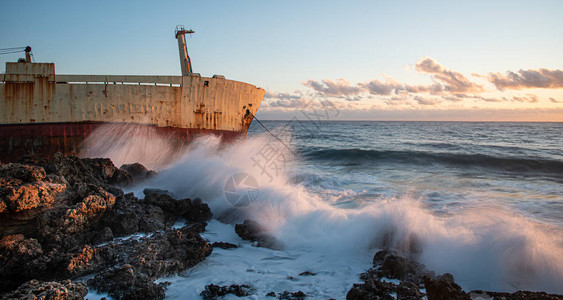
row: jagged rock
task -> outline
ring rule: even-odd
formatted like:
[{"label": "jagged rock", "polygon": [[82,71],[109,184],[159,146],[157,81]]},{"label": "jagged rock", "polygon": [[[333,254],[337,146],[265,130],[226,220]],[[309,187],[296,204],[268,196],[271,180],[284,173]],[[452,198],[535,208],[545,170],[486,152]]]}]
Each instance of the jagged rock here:
[{"label": "jagged rock", "polygon": [[371,300],[371,299],[376,300],[380,299],[383,300],[390,300],[395,298],[389,294],[394,293],[396,286],[392,283],[384,282],[379,278],[375,278],[366,278],[364,284],[354,284],[352,288],[348,292],[346,296],[346,300],[360,300],[364,299]]},{"label": "jagged rock", "polygon": [[7,164],[0,164],[0,213],[7,212],[18,212],[46,206],[53,204],[58,196],[65,191],[66,187],[65,182],[55,176],[53,178],[47,178],[45,171],[42,167],[25,165],[17,163],[11,163]]},{"label": "jagged rock", "polygon": [[[133,269],[135,279],[128,284],[114,285],[113,295],[118,298],[148,298],[159,299],[164,297],[165,284],[153,284],[156,278],[177,273],[195,265],[211,254],[212,248],[198,233],[203,232],[207,224],[203,221],[211,216],[209,207],[198,200],[176,200],[172,198],[168,202],[157,205],[137,199],[133,194],[124,194],[122,190],[111,184],[130,184],[132,176],[124,170],[118,170],[109,159],[81,159],[58,154],[49,162],[31,158],[22,159],[32,165],[14,164],[0,164],[0,196],[26,194],[17,192],[18,188],[32,186],[37,187],[59,185],[65,189],[42,204],[30,204],[22,200],[14,210],[11,199],[0,198],[0,212],[4,212],[0,222],[0,288],[3,292],[13,290],[30,279],[55,280],[74,278],[102,271],[105,285],[111,285],[117,270],[103,271],[109,267],[130,265]],[[137,239],[129,239],[116,243],[110,241],[116,236],[127,235],[143,230],[151,235]],[[186,217],[190,223],[180,230],[168,230],[178,216]],[[29,199],[41,199],[41,193],[29,193]],[[6,193],[6,186],[12,188],[11,193]]]},{"label": "jagged rock", "polygon": [[241,224],[236,224],[235,227],[235,231],[242,239],[246,240],[255,241],[259,239],[259,236],[262,232],[263,231],[261,227],[258,222],[250,220],[246,220]]},{"label": "jagged rock", "polygon": [[396,290],[397,296],[397,300],[414,300],[423,299],[423,295],[420,291],[418,286],[415,284],[411,282],[407,281],[401,281],[399,285],[397,286]]},{"label": "jagged rock", "polygon": [[[73,245],[69,236],[78,234],[98,223],[106,211],[110,210],[113,206],[115,202],[115,196],[107,192],[100,187],[92,186],[91,194],[87,196],[80,202],[67,208],[64,207],[60,209],[47,212],[42,215],[38,220],[39,226],[39,233],[43,240],[49,240],[49,244],[55,244],[62,245],[67,244],[71,249]],[[96,235],[89,234],[90,238]],[[94,242],[90,240],[88,242]]]},{"label": "jagged rock", "polygon": [[137,181],[141,181],[156,175],[156,171],[149,170],[144,166],[142,164],[136,163],[132,163],[134,164],[126,164],[122,165],[119,169],[128,173]]},{"label": "jagged rock", "polygon": [[102,221],[106,226],[110,227],[115,236],[126,236],[137,232],[139,228],[139,221],[142,217],[141,208],[138,200],[131,192],[122,196],[117,197],[114,207],[110,212],[106,213]]},{"label": "jagged rock", "polygon": [[98,291],[107,293],[112,297],[116,299],[165,299],[165,291],[169,283],[154,283],[153,280],[146,275],[137,271],[134,266],[126,264],[122,266],[108,269],[95,276],[95,278],[88,281],[89,285]]},{"label": "jagged rock", "polygon": [[[118,299],[136,299],[140,295],[148,294],[142,298],[151,299],[162,299],[164,295],[165,285],[152,283],[156,278],[177,273],[195,265],[211,254],[212,248],[198,235],[191,232],[187,229],[170,230],[163,233],[156,233],[152,236],[137,240],[127,241],[118,245],[112,244],[101,247],[98,251],[114,254],[113,264],[120,265],[118,267],[105,271],[88,281],[88,285],[101,292],[106,292]],[[96,256],[94,254],[86,256]],[[114,284],[116,280],[120,282]]]},{"label": "jagged rock", "polygon": [[58,170],[59,174],[65,178],[71,186],[76,183],[81,182],[93,184],[98,185],[103,185],[104,182],[100,175],[96,176],[93,171],[91,167],[84,163],[80,158],[73,156],[65,156],[59,152],[54,155],[51,162],[55,167]]},{"label": "jagged rock", "polygon": [[[160,207],[152,205],[137,206],[136,212],[139,217],[139,231],[146,232],[152,232],[165,229],[167,221],[166,216],[164,212]],[[168,223],[173,223],[174,220],[168,219]]]},{"label": "jagged rock", "polygon": [[15,162],[20,164],[38,166],[44,168],[45,172],[48,174],[55,174],[59,175],[56,166],[50,161],[44,158],[42,158],[35,156],[26,155],[21,157],[17,160]]},{"label": "jagged rock", "polygon": [[376,253],[373,260],[374,264],[380,277],[386,277],[391,279],[408,280],[415,282],[420,282],[420,276],[424,269],[424,266],[416,262],[401,256],[398,252],[383,250]]},{"label": "jagged rock", "polygon": [[10,300],[15,299],[31,299],[54,300],[75,300],[82,299],[87,295],[88,291],[84,283],[74,283],[68,280],[57,282],[43,282],[36,280],[32,280],[23,284],[15,290],[2,296],[2,299]]},{"label": "jagged rock", "polygon": [[[202,202],[202,200],[198,198],[194,198],[191,202],[190,208],[187,213],[183,214],[183,217],[189,222],[202,222],[207,220],[212,217],[212,213],[208,205]],[[188,198],[183,200],[189,200]]]},{"label": "jagged rock", "polygon": [[241,224],[235,224],[235,231],[242,239],[251,241],[256,242],[256,246],[268,248],[276,250],[283,248],[283,245],[274,237],[265,233],[262,227],[258,222],[251,220],[246,220]]},{"label": "jagged rock", "polygon": [[23,282],[32,278],[32,276],[35,271],[27,268],[31,262],[37,259],[43,255],[43,250],[37,239],[26,239],[22,234],[3,237],[0,241],[0,280],[0,290],[10,290],[16,287]]},{"label": "jagged rock", "polygon": [[169,196],[173,197],[173,194],[167,190],[160,189],[156,188],[145,188],[143,191],[143,195],[144,193],[145,197],[153,194],[165,194]]},{"label": "jagged rock", "polygon": [[212,245],[213,248],[218,248],[227,249],[238,248],[238,246],[234,244],[226,242],[214,242]]},{"label": "jagged rock", "polygon": [[294,292],[284,291],[278,295],[278,299],[283,300],[302,300],[306,298],[307,297],[305,293],[301,291]]},{"label": "jagged rock", "polygon": [[239,285],[233,284],[229,286],[220,286],[213,284],[209,284],[205,288],[200,294],[205,300],[212,300],[217,299],[228,294],[233,294],[239,297],[247,296],[250,295],[250,290],[251,290],[250,286],[246,285]]},{"label": "jagged rock", "polygon": [[135,181],[134,177],[129,173],[114,166],[113,162],[107,158],[96,158],[92,159],[88,158],[85,158],[81,160],[94,171],[92,172],[101,178],[106,183],[124,186],[130,185],[134,183]]},{"label": "jagged rock", "polygon": [[166,193],[159,193],[155,191],[152,191],[145,195],[145,202],[159,207],[169,215],[185,217],[188,222],[201,222],[210,219],[212,215],[211,211],[208,205],[204,203],[198,198],[192,200],[188,198],[179,200],[175,199]]},{"label": "jagged rock", "polygon": [[102,270],[109,266],[114,265],[120,255],[122,255],[122,248],[113,244],[110,244],[104,247],[98,247],[94,248],[88,245],[86,245],[79,251],[73,254],[67,254],[65,260],[59,264],[60,268],[64,266],[64,269],[57,270],[62,274],[63,277],[68,277],[73,278]]},{"label": "jagged rock", "polygon": [[518,291],[514,293],[489,292],[477,290],[469,293],[471,299],[490,299],[497,300],[495,299],[504,300],[563,300],[563,295],[549,294],[542,292]]},{"label": "jagged rock", "polygon": [[[197,264],[211,254],[212,248],[206,241],[197,234],[190,232],[188,228],[181,228],[183,229],[169,230],[163,233],[156,233],[149,238],[142,239],[138,244],[134,243],[132,249],[128,250],[128,258],[123,262],[133,265],[140,271],[152,277],[156,277],[170,275],[184,270]],[[129,246],[126,242],[124,246]]]},{"label": "jagged rock", "polygon": [[470,299],[469,295],[462,290],[460,286],[455,283],[452,275],[448,273],[443,274],[443,275],[432,278],[429,276],[424,276],[423,279],[426,290],[427,295],[429,300],[466,300]]},{"label": "jagged rock", "polygon": [[6,164],[0,164],[0,177],[9,177],[22,180],[24,182],[31,182],[40,181],[46,178],[46,173],[44,168],[36,166],[25,165],[18,163],[10,163]]},{"label": "jagged rock", "polygon": [[308,271],[307,271],[300,273],[299,276],[314,276],[318,274],[316,273],[315,273]]}]

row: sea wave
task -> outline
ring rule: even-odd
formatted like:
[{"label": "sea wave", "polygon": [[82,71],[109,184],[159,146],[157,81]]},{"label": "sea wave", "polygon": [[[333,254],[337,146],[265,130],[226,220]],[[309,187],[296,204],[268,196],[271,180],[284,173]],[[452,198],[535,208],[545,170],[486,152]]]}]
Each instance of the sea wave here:
[{"label": "sea wave", "polygon": [[457,167],[482,168],[487,168],[510,172],[527,173],[543,173],[563,177],[563,161],[543,158],[525,157],[514,157],[508,156],[502,157],[490,155],[470,153],[452,153],[420,151],[382,150],[370,150],[354,148],[347,149],[325,149],[303,150],[301,156],[305,159],[312,161],[328,161],[329,163],[342,165],[357,164],[397,163],[404,164],[426,165],[439,164]]},{"label": "sea wave", "polygon": [[[358,207],[340,207],[325,193],[316,193],[302,185],[295,185],[283,171],[268,177],[255,163],[253,153],[272,143],[267,137],[261,136],[248,139],[237,144],[222,146],[218,138],[206,137],[195,140],[176,161],[170,164],[142,186],[130,190],[138,194],[146,187],[165,189],[178,197],[202,197],[212,210],[215,220],[222,222],[227,231],[234,235],[233,224],[246,219],[256,220],[283,245],[282,251],[266,250],[257,254],[254,247],[241,247],[231,252],[240,259],[218,255],[211,257],[212,261],[197,271],[198,286],[192,286],[192,278],[184,279],[176,285],[184,291],[200,291],[204,285],[214,282],[234,282],[243,279],[261,292],[288,289],[280,279],[302,271],[303,266],[319,272],[315,278],[320,286],[312,295],[319,298],[337,295],[340,299],[357,279],[357,274],[368,268],[370,258],[378,249],[391,248],[412,255],[429,269],[438,273],[451,272],[465,290],[480,289],[503,291],[523,289],[561,293],[563,276],[563,242],[560,227],[542,224],[499,204],[492,204],[461,211],[446,217],[437,215],[420,200],[407,195],[377,199]],[[305,159],[321,159],[333,161],[355,161],[383,160],[426,164],[436,162],[472,166],[477,164],[501,167],[509,162],[517,168],[545,172],[556,172],[563,169],[563,163],[528,159],[499,158],[477,155],[464,155],[400,151],[378,151],[354,149],[322,150],[305,152]],[[226,200],[225,187],[230,178],[239,173],[252,174],[255,178],[260,192],[249,206],[238,207]],[[273,268],[270,258],[279,254],[293,257],[287,260],[276,260]],[[130,151],[119,151],[112,153],[138,155]]]}]

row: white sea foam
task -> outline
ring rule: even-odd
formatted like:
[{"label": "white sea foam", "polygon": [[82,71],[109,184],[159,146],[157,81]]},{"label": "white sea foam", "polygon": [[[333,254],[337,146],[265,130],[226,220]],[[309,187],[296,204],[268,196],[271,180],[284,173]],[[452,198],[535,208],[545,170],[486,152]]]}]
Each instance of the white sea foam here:
[{"label": "white sea foam", "polygon": [[[174,277],[168,295],[172,297],[187,292],[197,295],[206,284],[247,283],[256,288],[256,295],[264,296],[268,291],[301,290],[316,297],[330,297],[343,298],[354,282],[359,282],[358,274],[370,267],[371,258],[378,248],[394,248],[412,256],[437,273],[450,272],[465,290],[479,289],[502,291],[514,291],[519,289],[540,290],[563,294],[563,244],[561,228],[539,224],[500,205],[459,210],[447,217],[434,214],[422,200],[407,195],[377,199],[353,208],[334,206],[334,191],[324,193],[316,187],[314,193],[304,185],[292,184],[285,173],[259,167],[260,151],[267,147],[274,147],[277,154],[282,154],[285,148],[266,136],[257,136],[229,146],[221,145],[219,139],[211,136],[195,140],[175,162],[164,167],[159,174],[141,187],[133,189],[139,197],[143,187],[154,187],[168,190],[178,197],[199,197],[209,204],[216,218],[228,224],[212,221],[205,236],[211,240],[236,242],[244,247],[230,250],[215,249],[211,257],[186,273],[184,277]],[[233,234],[233,224],[250,218],[259,222],[285,246],[281,251],[252,247]],[[244,207],[233,207],[226,199],[224,193],[225,184],[230,177],[241,172],[252,175],[258,181],[259,195],[251,205]],[[147,155],[136,158],[134,153],[126,149],[113,149],[104,156],[130,162],[147,159]],[[316,276],[304,277],[296,275],[307,270],[320,273]],[[153,164],[158,167],[163,164],[158,155]]]}]

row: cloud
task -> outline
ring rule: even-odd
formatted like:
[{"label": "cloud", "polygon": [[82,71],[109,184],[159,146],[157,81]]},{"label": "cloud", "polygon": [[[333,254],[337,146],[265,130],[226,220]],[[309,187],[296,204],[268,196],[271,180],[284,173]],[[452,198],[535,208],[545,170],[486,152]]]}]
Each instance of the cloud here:
[{"label": "cloud", "polygon": [[443,99],[448,101],[455,102],[459,102],[463,100],[464,98],[468,98],[466,97],[460,97],[453,95],[455,96],[442,96]]},{"label": "cloud", "polygon": [[538,102],[538,98],[537,96],[532,94],[528,94],[527,97],[523,96],[513,96],[511,101],[516,102],[523,102],[534,103]]},{"label": "cloud", "polygon": [[356,102],[364,100],[364,97],[363,97],[359,95],[357,96],[342,96],[338,98],[343,99],[350,102]]},{"label": "cloud", "polygon": [[342,96],[348,96],[357,95],[361,92],[361,88],[357,86],[351,86],[349,82],[344,79],[338,79],[334,81],[329,79],[325,79],[320,82],[315,80],[308,80],[302,83],[309,87],[321,94],[327,96],[331,96],[335,97]]},{"label": "cloud", "polygon": [[402,85],[394,81],[390,81],[388,80],[385,82],[376,79],[365,83],[360,83],[359,86],[364,89],[368,91],[370,94],[375,95],[390,95],[393,91],[398,89],[402,89],[403,87]]},{"label": "cloud", "polygon": [[486,76],[483,76],[489,81],[495,85],[498,90],[511,89],[543,88],[549,88],[554,89],[559,88],[563,88],[563,70],[551,70],[542,68],[538,70],[519,70],[517,73],[509,71],[504,75],[500,73],[490,73]]},{"label": "cloud", "polygon": [[400,96],[392,96],[392,97],[385,99],[384,103],[385,102],[388,105],[393,106],[404,105],[409,103],[409,101],[407,98]]},{"label": "cloud", "polygon": [[439,94],[443,92],[444,90],[443,86],[437,83],[433,83],[435,84],[427,85],[409,85],[405,84],[403,87],[404,90],[411,93],[422,93]]},{"label": "cloud", "polygon": [[414,99],[418,104],[423,105],[435,105],[440,103],[441,101],[437,100],[439,99],[430,98],[426,98],[419,96],[415,96]]},{"label": "cloud", "polygon": [[295,100],[299,99],[303,97],[301,94],[293,94],[282,92],[277,92],[279,93],[267,91],[264,97],[266,99],[272,99],[291,100]]},{"label": "cloud", "polygon": [[[488,102],[506,102],[539,103],[538,97],[532,94],[498,97],[490,97],[482,96],[484,92],[491,92],[492,86],[487,91],[482,84],[472,81],[462,73],[449,69],[430,57],[423,57],[414,64],[405,66],[405,71],[409,72],[413,71],[429,76],[433,82],[429,84],[411,84],[400,82],[389,76],[383,74],[383,79],[375,79],[354,84],[344,79],[307,80],[302,83],[313,90],[306,93],[310,98],[323,97],[328,97],[332,99],[341,99],[351,103],[361,103],[369,99],[377,99],[390,106],[409,105],[422,105],[431,106],[446,102],[462,104],[464,100],[472,101],[477,100]],[[499,73],[490,73],[486,75],[472,74],[473,77],[480,77],[495,84],[496,90],[501,90],[505,88],[516,89],[537,86],[556,88],[563,87],[563,72],[559,70],[538,69],[525,71],[521,70],[518,74],[509,71],[506,76]],[[300,91],[297,95],[285,93],[272,94],[268,93],[266,97],[281,100],[291,100],[295,101],[304,95]],[[294,104],[280,101],[271,103],[280,107]],[[554,103],[563,103],[551,97],[550,101]]]},{"label": "cloud", "polygon": [[432,74],[432,78],[443,84],[446,91],[453,92],[479,92],[483,91],[483,87],[480,85],[471,81],[465,76],[458,72],[450,70],[445,67],[432,58],[428,57],[425,57],[416,62],[415,69],[420,72],[425,73]]},{"label": "cloud", "polygon": [[265,101],[264,103],[266,107],[270,107],[289,108],[302,108],[307,106],[310,101],[303,98],[298,98],[300,99],[270,99],[269,101]]},{"label": "cloud", "polygon": [[506,98],[492,98],[478,97],[474,97],[477,99],[487,102],[501,102],[506,101]]}]

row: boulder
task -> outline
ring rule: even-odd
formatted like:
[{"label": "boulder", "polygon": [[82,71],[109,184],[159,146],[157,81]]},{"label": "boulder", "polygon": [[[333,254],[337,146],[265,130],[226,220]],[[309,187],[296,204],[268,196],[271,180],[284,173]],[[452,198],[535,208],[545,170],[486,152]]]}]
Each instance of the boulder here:
[{"label": "boulder", "polygon": [[66,185],[64,181],[56,176],[52,178],[47,178],[45,171],[42,167],[18,164],[20,163],[11,163],[7,164],[0,164],[0,213],[7,212],[18,212],[31,209],[51,206],[55,201],[66,189]]},{"label": "boulder", "polygon": [[84,283],[74,282],[68,280],[57,282],[44,282],[36,280],[32,280],[23,284],[13,291],[2,296],[2,299],[10,300],[14,299],[33,299],[56,300],[82,300],[87,295],[88,291]]},{"label": "boulder", "polygon": [[202,222],[211,218],[212,214],[208,205],[204,203],[198,198],[192,200],[188,198],[179,200],[174,199],[169,193],[155,191],[153,190],[146,193],[145,200],[146,203],[160,207],[165,212],[169,215],[184,217],[189,222]]},{"label": "boulder", "polygon": [[395,292],[395,285],[392,283],[385,282],[378,278],[371,278],[366,278],[363,284],[354,284],[352,288],[348,292],[346,296],[346,300],[359,300],[363,299],[370,300],[370,299],[377,300],[387,300],[396,299],[390,294]]},{"label": "boulder", "polygon": [[421,273],[424,271],[424,266],[403,256],[397,252],[393,251],[383,250],[376,253],[373,260],[374,267],[376,268],[379,277],[386,277],[391,279],[408,280],[414,282],[419,282]]},{"label": "boulder", "polygon": [[294,292],[284,291],[278,295],[278,299],[283,300],[302,300],[306,298],[307,297],[305,293],[301,291]]},{"label": "boulder", "polygon": [[407,281],[401,281],[399,285],[396,288],[397,300],[416,300],[423,299],[423,293],[420,292],[419,287],[415,284],[411,282]]},{"label": "boulder", "polygon": [[99,292],[107,293],[112,297],[116,299],[146,299],[148,300],[165,299],[165,290],[169,283],[154,283],[153,280],[146,275],[137,271],[134,266],[127,265],[111,268],[103,271],[92,279],[88,281],[88,284]]},{"label": "boulder", "polygon": [[462,290],[460,286],[456,284],[452,275],[448,273],[443,274],[443,275],[433,278],[429,276],[424,276],[423,279],[426,290],[427,295],[429,300],[468,300],[470,299],[469,295]]},{"label": "boulder", "polygon": [[229,286],[220,286],[213,284],[209,284],[205,288],[200,294],[205,300],[210,300],[217,299],[220,297],[226,296],[228,294],[233,294],[239,297],[249,296],[251,290],[250,286],[246,285],[239,285],[233,284]]},{"label": "boulder", "polygon": [[241,224],[235,224],[235,232],[244,240],[248,240],[254,242],[256,246],[260,247],[271,248],[269,249],[279,250],[283,248],[283,245],[274,237],[266,233],[262,226],[258,222],[251,220],[246,220]]},{"label": "boulder", "polygon": [[218,248],[227,249],[238,248],[238,246],[234,244],[226,242],[214,242],[212,245],[213,248]]},{"label": "boulder", "polygon": [[137,181],[141,181],[149,178],[157,174],[156,173],[155,171],[149,170],[141,164],[137,163],[132,163],[134,164],[126,164],[122,165],[119,169],[128,173]]},{"label": "boulder", "polygon": [[85,163],[84,164],[92,169],[94,175],[100,178],[103,182],[116,185],[125,186],[135,183],[134,177],[126,171],[116,168],[113,163],[109,158],[85,158],[81,160]]}]

